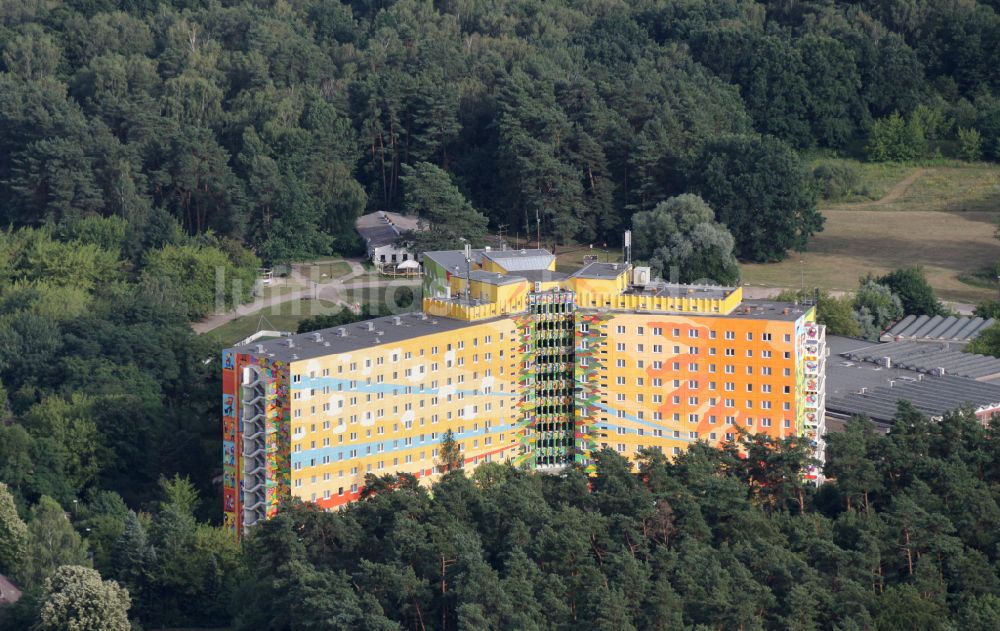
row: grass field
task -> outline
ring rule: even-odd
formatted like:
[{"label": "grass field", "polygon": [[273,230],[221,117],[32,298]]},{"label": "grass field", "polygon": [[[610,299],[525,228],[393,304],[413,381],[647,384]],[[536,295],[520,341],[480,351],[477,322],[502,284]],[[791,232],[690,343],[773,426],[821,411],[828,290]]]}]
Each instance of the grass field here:
[{"label": "grass field", "polygon": [[[964,283],[958,278],[974,273],[1000,259],[1000,242],[993,237],[1000,215],[1000,166],[975,164],[958,166],[901,167],[893,171],[884,165],[862,165],[872,182],[880,181],[884,190],[878,200],[827,205],[820,210],[826,218],[825,230],[812,239],[806,252],[792,252],[785,262],[774,264],[748,264],[741,267],[745,283],[782,287],[816,286],[828,289],[852,290],[856,288],[858,278],[868,272],[881,273],[903,266],[921,266],[941,298],[964,302],[975,302],[996,295],[993,288]],[[898,180],[895,184],[884,187],[889,173]]]}]

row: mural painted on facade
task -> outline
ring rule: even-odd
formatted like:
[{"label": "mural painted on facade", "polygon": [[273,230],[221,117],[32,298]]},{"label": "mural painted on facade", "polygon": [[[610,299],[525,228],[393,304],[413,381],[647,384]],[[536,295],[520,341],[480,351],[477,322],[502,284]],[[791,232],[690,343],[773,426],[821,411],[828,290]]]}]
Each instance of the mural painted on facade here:
[{"label": "mural painted on facade", "polygon": [[[820,452],[823,407],[824,331],[814,323],[814,311],[793,305],[741,305],[739,288],[676,288],[660,296],[629,288],[629,269],[606,264],[581,277],[554,274],[521,299],[526,282],[496,282],[496,301],[464,307],[461,301],[440,300],[445,326],[438,327],[435,313],[395,318],[322,335],[350,334],[348,341],[298,338],[267,343],[254,354],[231,348],[223,353],[223,481],[226,525],[239,533],[257,520],[272,516],[291,495],[329,510],[359,498],[366,474],[408,473],[427,481],[437,476],[442,436],[452,431],[468,467],[496,459],[543,471],[572,464],[594,474],[593,453],[606,446],[632,459],[643,449],[657,449],[672,457],[700,439],[716,445],[732,438],[738,428],[779,437],[795,434],[809,438]],[[407,325],[420,332],[380,344],[383,328]],[[498,305],[510,307],[512,294],[521,312],[507,315]],[[441,268],[441,281],[459,282]],[[476,287],[487,294],[488,277]]]}]

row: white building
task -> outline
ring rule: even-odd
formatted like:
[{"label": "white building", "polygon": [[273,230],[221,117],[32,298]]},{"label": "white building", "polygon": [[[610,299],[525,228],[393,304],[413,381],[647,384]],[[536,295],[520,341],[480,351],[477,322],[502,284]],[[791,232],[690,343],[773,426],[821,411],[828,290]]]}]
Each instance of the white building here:
[{"label": "white building", "polygon": [[398,238],[405,233],[424,229],[416,217],[410,217],[391,212],[379,211],[358,217],[355,226],[357,231],[365,242],[367,255],[379,271],[395,271],[398,265],[408,260],[416,260],[416,256],[404,247],[397,245]]}]

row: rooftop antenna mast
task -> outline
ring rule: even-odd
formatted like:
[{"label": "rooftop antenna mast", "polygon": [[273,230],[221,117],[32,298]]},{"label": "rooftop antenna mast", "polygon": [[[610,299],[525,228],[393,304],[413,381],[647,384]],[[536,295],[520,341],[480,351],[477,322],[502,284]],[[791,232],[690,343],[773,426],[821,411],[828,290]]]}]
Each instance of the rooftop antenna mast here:
[{"label": "rooftop antenna mast", "polygon": [[471,260],[472,256],[471,249],[471,244],[466,243],[464,249],[465,258],[467,267],[465,294],[467,304],[470,300],[471,292]]},{"label": "rooftop antenna mast", "polygon": [[624,234],[624,240],[623,251],[625,262],[626,268],[631,262],[631,238],[632,234],[631,230],[626,230]]}]

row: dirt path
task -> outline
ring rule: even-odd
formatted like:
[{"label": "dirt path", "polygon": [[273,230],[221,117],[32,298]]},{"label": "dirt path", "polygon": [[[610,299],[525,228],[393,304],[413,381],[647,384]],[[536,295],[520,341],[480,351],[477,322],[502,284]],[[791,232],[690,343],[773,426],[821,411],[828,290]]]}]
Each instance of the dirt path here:
[{"label": "dirt path", "polygon": [[912,173],[898,182],[889,189],[884,196],[877,200],[837,204],[830,206],[829,209],[842,210],[867,210],[891,204],[899,200],[918,179],[927,173],[928,169],[924,168],[918,168]]},{"label": "dirt path", "polygon": [[909,188],[913,183],[927,172],[925,168],[921,168],[905,178],[895,185],[880,199],[867,205],[874,206],[885,205],[893,202],[900,198]]}]

